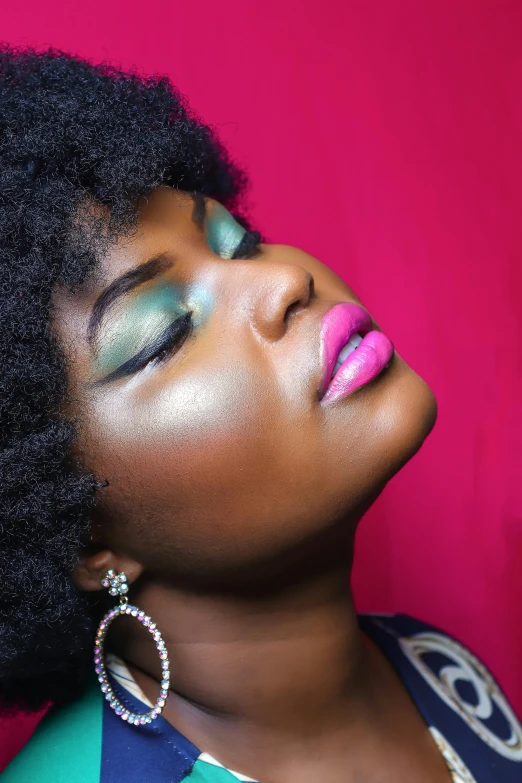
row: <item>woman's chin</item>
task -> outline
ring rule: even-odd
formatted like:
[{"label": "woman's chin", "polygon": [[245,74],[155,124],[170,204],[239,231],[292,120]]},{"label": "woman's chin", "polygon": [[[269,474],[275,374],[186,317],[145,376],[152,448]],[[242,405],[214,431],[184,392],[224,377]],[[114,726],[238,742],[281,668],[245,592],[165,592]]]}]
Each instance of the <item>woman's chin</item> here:
[{"label": "woman's chin", "polygon": [[[433,428],[437,415],[437,403],[431,387],[395,352],[392,364],[367,389],[363,390],[357,405],[356,418],[360,420],[359,442],[365,443],[360,455],[361,472],[358,478],[371,490],[373,486],[382,488],[418,451]],[[352,416],[349,425],[353,434],[354,421]]]},{"label": "woman's chin", "polygon": [[390,474],[393,475],[418,452],[435,425],[437,414],[437,403],[433,392],[426,382],[396,353],[394,360],[394,366],[390,368],[390,375],[387,386],[387,397],[380,424],[388,433],[390,440]]}]

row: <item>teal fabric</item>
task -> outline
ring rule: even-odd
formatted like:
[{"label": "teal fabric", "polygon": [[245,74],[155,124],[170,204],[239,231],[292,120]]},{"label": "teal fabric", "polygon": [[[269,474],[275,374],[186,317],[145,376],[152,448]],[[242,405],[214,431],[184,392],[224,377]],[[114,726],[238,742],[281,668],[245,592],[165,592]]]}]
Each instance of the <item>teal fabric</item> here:
[{"label": "teal fabric", "polygon": [[0,776],[1,783],[99,783],[100,778],[102,734],[103,696],[95,680],[83,698],[62,711],[53,711],[41,721],[30,741],[14,759]]}]

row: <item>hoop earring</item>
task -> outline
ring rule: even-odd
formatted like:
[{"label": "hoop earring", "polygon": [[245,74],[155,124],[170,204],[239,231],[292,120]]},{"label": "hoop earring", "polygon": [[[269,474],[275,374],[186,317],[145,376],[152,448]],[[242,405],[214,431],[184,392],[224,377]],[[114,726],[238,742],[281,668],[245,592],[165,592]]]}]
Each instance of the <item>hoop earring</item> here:
[{"label": "hoop earring", "polygon": [[[157,627],[145,613],[134,606],[128,605],[127,591],[128,587],[126,573],[117,574],[112,568],[101,581],[103,587],[108,588],[110,595],[119,596],[120,603],[105,615],[99,625],[97,630],[94,651],[95,670],[103,692],[111,707],[121,719],[135,725],[142,725],[149,724],[161,714],[165,705],[168,693],[170,681],[170,665],[166,648],[160,632]],[[119,701],[114,692],[109,680],[104,660],[104,643],[106,634],[111,623],[120,615],[129,615],[139,620],[142,624],[152,635],[161,660],[162,676],[160,695],[154,707],[146,713],[140,714],[132,713]]]}]

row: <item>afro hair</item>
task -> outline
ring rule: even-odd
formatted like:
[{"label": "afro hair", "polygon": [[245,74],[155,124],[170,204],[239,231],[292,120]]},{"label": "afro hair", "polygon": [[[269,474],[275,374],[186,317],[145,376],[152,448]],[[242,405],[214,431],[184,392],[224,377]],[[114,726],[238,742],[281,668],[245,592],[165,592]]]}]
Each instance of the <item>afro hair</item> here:
[{"label": "afro hair", "polygon": [[[97,66],[57,51],[19,50],[0,45],[0,704],[33,710],[49,702],[62,703],[79,696],[89,673],[97,605],[76,589],[70,573],[87,534],[97,491],[104,479],[84,473],[70,456],[78,424],[60,414],[67,392],[65,355],[51,333],[52,291],[58,285],[73,289],[91,275],[106,244],[134,227],[137,202],[159,185],[210,195],[236,211],[246,178],[232,163],[213,130],[197,119],[168,79],[123,72],[111,66]],[[102,204],[109,217],[104,231],[90,230],[78,218],[86,204]]]}]

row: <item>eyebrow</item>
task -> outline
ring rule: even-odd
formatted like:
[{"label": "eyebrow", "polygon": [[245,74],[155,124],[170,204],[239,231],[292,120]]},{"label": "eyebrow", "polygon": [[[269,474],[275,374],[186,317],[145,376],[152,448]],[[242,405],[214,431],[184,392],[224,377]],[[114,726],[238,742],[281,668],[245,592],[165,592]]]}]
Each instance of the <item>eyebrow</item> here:
[{"label": "eyebrow", "polygon": [[[97,298],[93,306],[87,329],[87,340],[91,347],[96,338],[106,313],[116,301],[144,283],[154,279],[173,266],[174,261],[168,253],[163,253],[151,258],[147,261],[121,275],[110,283]],[[191,193],[193,199],[192,220],[202,229],[206,215],[206,200],[202,193]]]}]

